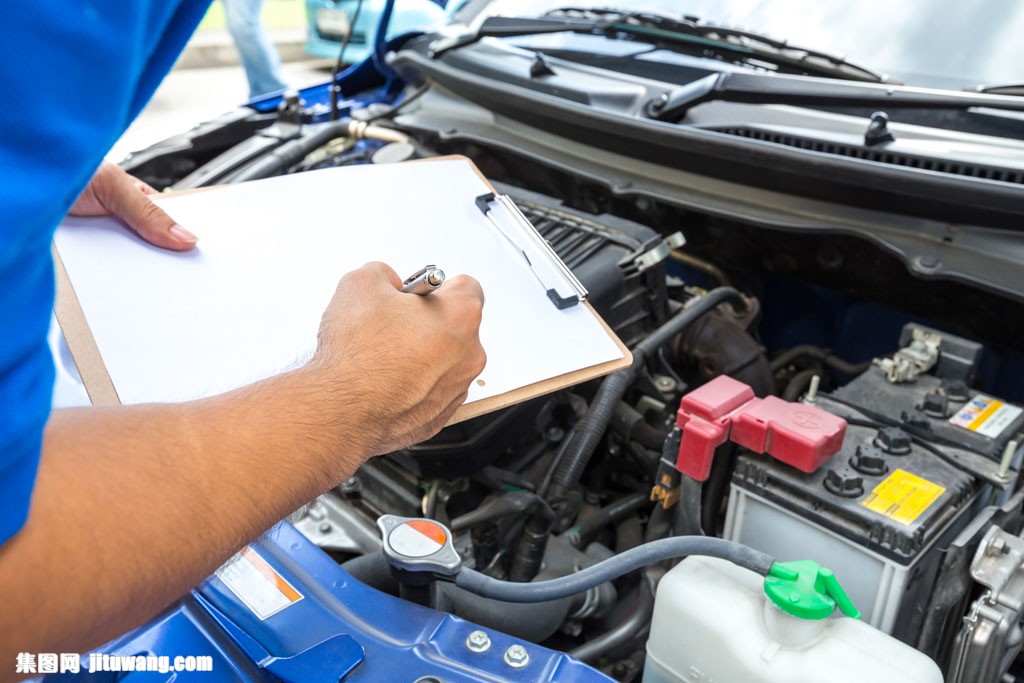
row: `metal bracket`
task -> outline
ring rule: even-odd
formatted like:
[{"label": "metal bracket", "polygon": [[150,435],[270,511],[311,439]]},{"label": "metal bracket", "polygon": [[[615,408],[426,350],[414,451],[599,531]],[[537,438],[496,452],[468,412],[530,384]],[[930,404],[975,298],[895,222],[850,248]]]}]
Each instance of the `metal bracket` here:
[{"label": "metal bracket", "polygon": [[638,275],[668,258],[672,251],[684,245],[685,239],[682,233],[678,231],[660,239],[654,239],[653,244],[649,242],[644,244],[636,251],[619,262],[619,266],[627,276]]}]

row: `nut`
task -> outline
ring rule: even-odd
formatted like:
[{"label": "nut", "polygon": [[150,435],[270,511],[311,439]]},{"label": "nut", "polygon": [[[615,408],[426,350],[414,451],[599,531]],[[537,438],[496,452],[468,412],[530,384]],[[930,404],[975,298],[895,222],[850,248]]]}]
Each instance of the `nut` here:
[{"label": "nut", "polygon": [[507,664],[514,668],[521,668],[526,666],[529,661],[529,654],[524,646],[516,644],[509,647],[504,654],[504,659]]},{"label": "nut", "polygon": [[466,646],[470,651],[480,653],[487,651],[491,645],[490,637],[484,631],[476,630],[469,634],[466,641]]}]

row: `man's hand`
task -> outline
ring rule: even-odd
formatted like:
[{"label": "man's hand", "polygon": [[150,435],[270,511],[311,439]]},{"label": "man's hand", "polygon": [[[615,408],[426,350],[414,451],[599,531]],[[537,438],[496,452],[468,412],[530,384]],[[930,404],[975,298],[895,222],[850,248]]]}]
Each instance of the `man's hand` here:
[{"label": "man's hand", "polygon": [[322,319],[317,352],[308,367],[319,373],[321,388],[350,402],[361,417],[359,425],[360,449],[368,456],[391,452],[431,437],[443,427],[466,398],[469,385],[482,371],[487,359],[478,337],[484,299],[479,283],[464,275],[448,279],[440,289],[427,296],[402,293],[400,276],[384,263],[371,263],[343,277]]},{"label": "man's hand", "polygon": [[197,241],[197,237],[180,226],[152,201],[149,196],[158,192],[144,182],[131,176],[115,164],[104,161],[69,211],[70,216],[101,216],[110,215],[120,219],[147,241],[162,248],[183,251],[193,248]]},{"label": "man's hand", "polygon": [[[322,319],[318,349],[307,365],[218,396],[180,404],[148,404],[56,410],[48,422],[29,520],[18,534],[0,547],[0,661],[12,663],[17,652],[84,652],[146,621],[208,575],[239,548],[302,505],[349,477],[367,457],[396,450],[434,435],[464,401],[469,384],[482,370],[486,360],[477,335],[484,298],[477,282],[467,277],[453,277],[429,297],[401,293],[399,276],[387,266],[375,262],[343,277]],[[0,669],[0,682],[10,677],[12,669]]]}]

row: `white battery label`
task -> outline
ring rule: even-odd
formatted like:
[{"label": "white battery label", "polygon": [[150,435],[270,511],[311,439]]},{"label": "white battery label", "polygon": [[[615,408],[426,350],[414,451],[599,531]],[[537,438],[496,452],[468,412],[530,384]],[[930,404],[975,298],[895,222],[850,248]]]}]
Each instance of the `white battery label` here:
[{"label": "white battery label", "polygon": [[264,620],[304,598],[293,586],[251,547],[247,546],[215,572],[216,577],[254,613],[260,620]]},{"label": "white battery label", "polygon": [[990,438],[997,438],[1000,434],[1017,420],[1024,410],[1016,406],[1007,404],[989,396],[978,394],[966,404],[949,420],[951,423]]}]

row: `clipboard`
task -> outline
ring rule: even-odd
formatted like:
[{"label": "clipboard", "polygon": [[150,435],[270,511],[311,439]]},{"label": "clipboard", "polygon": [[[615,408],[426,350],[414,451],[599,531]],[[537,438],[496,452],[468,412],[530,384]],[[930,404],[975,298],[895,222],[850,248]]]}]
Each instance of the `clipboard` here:
[{"label": "clipboard", "polygon": [[[99,406],[121,405],[121,399],[78,295],[55,240],[53,248],[57,294],[54,311],[69,349],[92,405]],[[499,394],[466,403],[456,411],[449,424],[460,422],[605,375],[631,365],[632,354],[586,299],[586,292],[553,251],[554,260],[548,267],[565,269],[571,277],[560,283],[560,288],[568,287],[577,293],[579,298],[575,305],[589,312],[597,322],[601,331],[617,350],[620,357],[525,384]],[[460,161],[466,163],[490,191],[491,198],[485,200],[482,195],[477,195],[477,209],[485,215],[483,204],[506,204],[475,165],[466,157],[456,155],[410,162],[417,166],[444,161]],[[542,244],[546,243],[517,209],[510,219],[526,221],[522,229],[529,229]],[[165,197],[201,192],[205,194],[218,192],[218,188],[205,188],[201,190],[161,195]],[[533,244],[535,259],[541,245]],[[487,212],[499,210],[491,206]],[[538,291],[544,282],[538,282]]]}]

